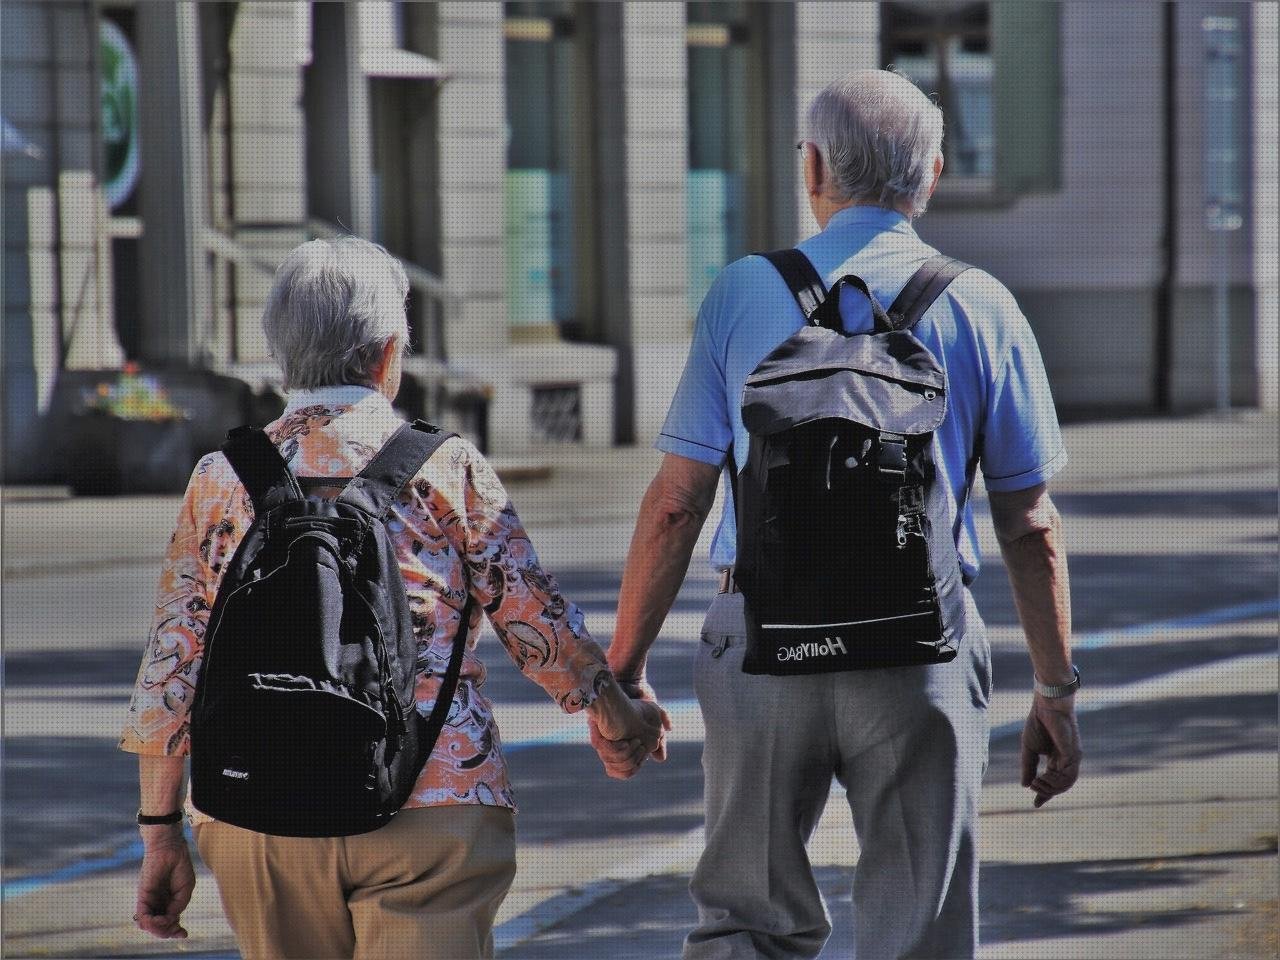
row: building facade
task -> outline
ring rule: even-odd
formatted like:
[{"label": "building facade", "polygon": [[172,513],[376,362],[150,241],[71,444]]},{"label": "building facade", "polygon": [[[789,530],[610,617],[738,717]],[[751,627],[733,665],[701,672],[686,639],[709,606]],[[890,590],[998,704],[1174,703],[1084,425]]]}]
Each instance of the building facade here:
[{"label": "building facade", "polygon": [[[26,458],[63,371],[143,366],[210,369],[268,389],[275,377],[257,323],[275,263],[300,240],[343,231],[377,239],[404,262],[412,283],[408,410],[480,430],[489,449],[511,453],[549,442],[598,445],[647,441],[657,432],[680,371],[698,302],[719,268],[739,255],[793,243],[814,229],[803,193],[796,145],[808,101],[827,81],[857,68],[893,65],[937,97],[947,113],[946,172],[919,233],[940,248],[989,270],[1012,288],[1039,336],[1059,406],[1078,415],[1197,409],[1214,402],[1215,289],[1224,287],[1233,403],[1276,406],[1278,74],[1275,4],[1097,2],[633,3],[532,2],[172,3],[7,0],[0,8],[0,113],[4,117],[5,473]],[[1228,37],[1230,57],[1215,62],[1211,37]]]}]

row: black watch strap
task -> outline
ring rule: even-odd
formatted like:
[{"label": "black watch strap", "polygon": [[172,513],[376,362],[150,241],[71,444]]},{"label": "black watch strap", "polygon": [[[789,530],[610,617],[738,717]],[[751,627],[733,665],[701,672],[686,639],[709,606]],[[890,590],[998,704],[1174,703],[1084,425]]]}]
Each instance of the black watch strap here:
[{"label": "black watch strap", "polygon": [[183,811],[180,809],[171,813],[162,815],[152,816],[143,814],[141,810],[137,811],[136,820],[137,824],[142,826],[159,825],[175,825],[181,822],[183,818]]}]

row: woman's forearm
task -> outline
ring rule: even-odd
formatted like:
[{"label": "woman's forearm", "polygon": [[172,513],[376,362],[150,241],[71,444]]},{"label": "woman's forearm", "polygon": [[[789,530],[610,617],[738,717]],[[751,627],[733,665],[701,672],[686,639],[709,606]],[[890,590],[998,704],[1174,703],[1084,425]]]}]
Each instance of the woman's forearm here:
[{"label": "woman's forearm", "polygon": [[165,756],[139,755],[140,807],[142,813],[151,816],[160,816],[174,812],[182,806],[182,793],[185,776],[186,756]]}]

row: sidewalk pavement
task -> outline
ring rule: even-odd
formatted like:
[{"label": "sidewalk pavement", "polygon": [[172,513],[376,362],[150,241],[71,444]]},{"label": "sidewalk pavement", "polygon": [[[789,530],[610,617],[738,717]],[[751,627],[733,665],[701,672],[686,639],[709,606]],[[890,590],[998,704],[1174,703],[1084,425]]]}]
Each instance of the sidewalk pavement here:
[{"label": "sidewalk pavement", "polygon": [[[1275,659],[1256,655],[1212,663],[1113,691],[1120,698],[1081,718],[1088,738],[1149,707],[1142,726],[1151,742],[1128,742],[1127,749],[1148,752],[1136,764],[1118,748],[1101,756],[1075,790],[1034,814],[1016,782],[1017,704],[993,705],[992,765],[983,799],[984,957],[1274,957],[1280,954],[1276,885],[1276,756],[1273,744],[1260,746],[1245,736],[1250,718],[1223,719],[1221,748],[1200,753],[1153,747],[1158,738],[1178,729],[1191,697],[1206,691],[1272,705],[1253,720],[1260,729],[1274,721]],[[526,958],[674,958],[693,917],[685,886],[700,843],[696,832],[670,834],[641,849],[635,840],[579,842],[570,853],[554,845],[523,845],[516,885],[499,918],[499,956]],[[1275,489],[1277,422],[1273,415],[1242,413],[1225,420],[1207,417],[1071,425],[1064,429],[1071,462],[1053,484],[1062,494],[1188,490],[1212,499],[1216,491]],[[135,867],[130,864],[43,887],[5,902],[5,956],[235,956],[211,878],[204,874],[187,917],[192,941],[142,943],[129,927]],[[165,538],[145,528],[157,514],[156,498],[123,498],[113,501],[68,499],[54,512],[28,501],[4,504],[5,577],[39,577],[44,570],[92,572],[119,563],[157,560]],[[565,537],[602,522],[616,532],[631,519],[660,456],[645,448],[565,452],[549,479],[510,481],[511,494],[531,531],[563,529]],[[834,794],[810,848],[836,927],[825,957],[850,956],[849,875],[857,855],[846,806]],[[1274,613],[1239,623],[1233,632],[1274,636]],[[1085,526],[1091,539],[1106,540],[1109,528],[1102,521]],[[1255,529],[1263,543],[1274,543],[1275,526]],[[1016,638],[1000,635],[993,645],[1012,647]],[[619,863],[619,848],[637,859]],[[72,556],[57,545],[76,542]],[[176,499],[160,512],[176,514]]]},{"label": "sidewalk pavement", "polygon": [[[1069,462],[1050,484],[1054,492],[1094,492],[1174,486],[1212,474],[1229,488],[1242,476],[1268,470],[1275,481],[1278,421],[1274,413],[1239,411],[1223,419],[1210,415],[1164,419],[1139,419],[1073,424],[1063,427]],[[159,500],[172,500],[172,507],[161,512],[176,516],[179,497],[67,498],[62,488],[51,488],[44,497],[39,488],[24,488],[5,498],[3,540],[0,544],[5,572],[89,568],[105,563],[160,560],[167,536],[146,536]],[[492,462],[503,477],[524,524],[531,530],[633,519],[662,454],[649,446],[594,448],[555,446],[555,454],[495,456]],[[93,529],[93,538],[81,538],[74,557],[65,555],[62,531]],[[58,511],[43,509],[50,501],[62,504]]]}]

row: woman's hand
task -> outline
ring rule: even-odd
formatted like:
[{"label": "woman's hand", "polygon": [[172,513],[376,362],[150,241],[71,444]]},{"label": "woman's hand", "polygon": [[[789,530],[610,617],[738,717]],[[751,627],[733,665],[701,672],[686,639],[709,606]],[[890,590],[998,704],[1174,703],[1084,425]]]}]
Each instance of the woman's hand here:
[{"label": "woman's hand", "polygon": [[180,915],[190,902],[194,890],[195,874],[187,842],[180,825],[142,827],[144,847],[133,920],[139,928],[159,938],[186,938],[189,934],[180,924]]},{"label": "woman's hand", "polygon": [[609,776],[618,779],[627,779],[634,775],[647,757],[653,755],[659,759],[665,759],[665,731],[671,729],[670,717],[655,702],[630,698],[615,681],[610,681],[590,708],[591,740]]}]

